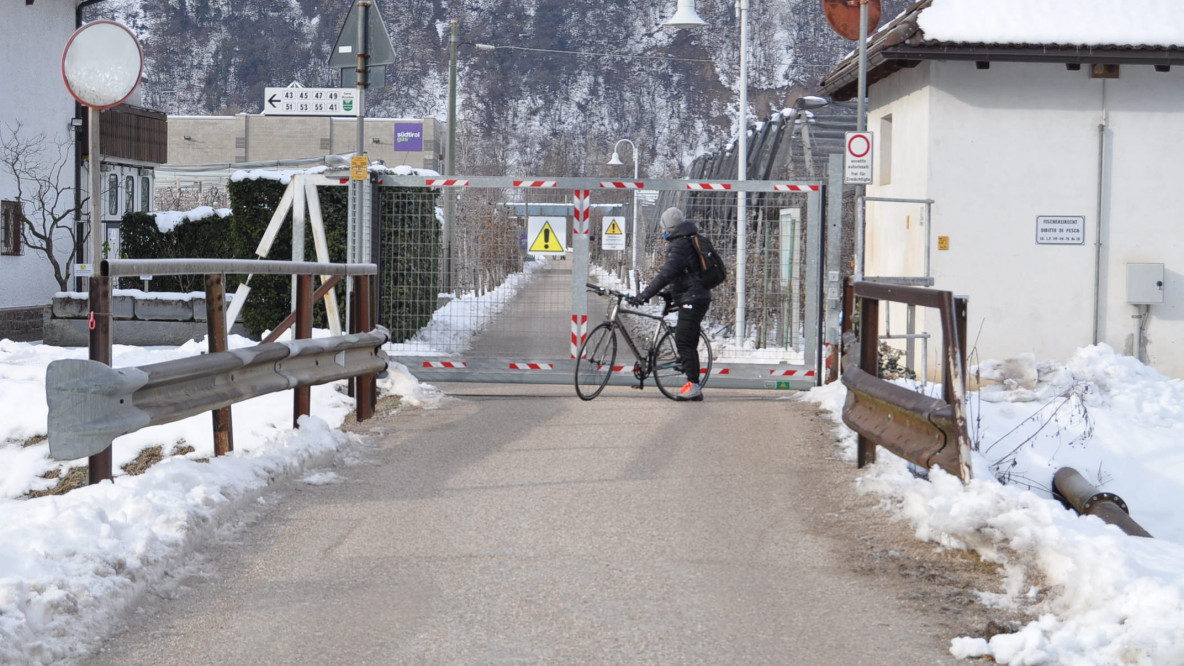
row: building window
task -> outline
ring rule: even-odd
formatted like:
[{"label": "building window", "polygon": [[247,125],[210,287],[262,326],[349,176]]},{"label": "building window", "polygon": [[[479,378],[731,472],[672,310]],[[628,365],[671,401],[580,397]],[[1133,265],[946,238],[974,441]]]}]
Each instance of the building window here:
[{"label": "building window", "polygon": [[140,201],[140,212],[147,212],[150,210],[151,194],[151,179],[147,176],[141,176]]},{"label": "building window", "polygon": [[7,255],[21,255],[21,227],[23,216],[19,202],[4,200],[0,206],[2,213],[2,226],[0,226],[0,254]]},{"label": "building window", "polygon": [[108,177],[108,215],[114,216],[118,216],[118,198],[119,182],[117,174],[111,172]]},{"label": "building window", "polygon": [[892,179],[892,136],[893,122],[892,115],[890,114],[881,118],[879,135],[880,141],[879,154],[880,158],[879,173],[879,184],[884,185],[890,184]]},{"label": "building window", "polygon": [[135,210],[135,180],[133,176],[129,175],[125,177],[125,206],[123,212],[125,214],[129,213]]}]

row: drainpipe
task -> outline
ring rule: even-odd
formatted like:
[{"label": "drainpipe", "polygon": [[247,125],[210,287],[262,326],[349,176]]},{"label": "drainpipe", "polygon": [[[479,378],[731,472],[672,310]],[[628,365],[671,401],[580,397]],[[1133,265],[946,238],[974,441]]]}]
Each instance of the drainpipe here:
[{"label": "drainpipe", "polygon": [[1101,121],[1098,126],[1098,161],[1095,220],[1096,225],[1095,240],[1094,295],[1092,344],[1097,345],[1099,341],[1101,297],[1102,241],[1105,168],[1104,162],[1106,143],[1106,138],[1105,134],[1108,126],[1108,112],[1106,104],[1106,81],[1102,79],[1102,114]]}]

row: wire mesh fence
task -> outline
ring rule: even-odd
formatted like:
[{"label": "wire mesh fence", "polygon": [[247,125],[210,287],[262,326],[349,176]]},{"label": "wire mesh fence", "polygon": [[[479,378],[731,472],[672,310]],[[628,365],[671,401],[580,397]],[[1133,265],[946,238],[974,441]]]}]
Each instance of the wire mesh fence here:
[{"label": "wire mesh fence", "polygon": [[649,283],[664,260],[667,246],[658,230],[661,211],[679,205],[722,254],[731,271],[728,282],[713,291],[713,302],[703,327],[713,341],[715,356],[740,363],[809,364],[818,358],[810,347],[810,311],[806,245],[823,207],[820,185],[748,183],[744,288],[747,326],[737,332],[737,196],[735,191],[696,191],[685,181],[654,181],[644,192],[641,183],[601,183],[597,190],[584,179],[525,181],[490,177],[467,180],[397,179],[381,188],[379,212],[380,318],[392,331],[392,356],[432,357],[423,366],[459,367],[493,361],[502,368],[561,368],[573,358],[585,334],[605,317],[605,304],[585,290],[585,281],[632,293]]}]

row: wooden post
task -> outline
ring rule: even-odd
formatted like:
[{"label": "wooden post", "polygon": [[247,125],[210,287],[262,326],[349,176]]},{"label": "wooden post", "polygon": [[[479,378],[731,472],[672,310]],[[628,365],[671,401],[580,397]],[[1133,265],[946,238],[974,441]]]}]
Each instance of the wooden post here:
[{"label": "wooden post", "polygon": [[[860,303],[860,368],[873,376],[878,376],[878,323],[879,301],[872,298],[861,298]],[[875,462],[876,458],[876,444],[863,435],[859,435],[857,446],[857,467],[862,468]]]},{"label": "wooden post", "polygon": [[[90,360],[97,361],[110,366],[112,353],[111,324],[112,314],[110,277],[106,274],[106,263],[102,261],[101,275],[94,275],[89,280],[89,301],[91,310],[88,322],[89,332],[88,344]],[[95,484],[112,478],[112,466],[111,447],[88,457],[88,484]],[[98,225],[92,225],[92,233],[97,233]],[[96,124],[93,128],[97,134],[98,129]]]},{"label": "wooden post", "polygon": [[[373,303],[371,297],[371,284],[372,276],[356,276],[355,281],[357,322],[358,333],[367,332],[372,328]],[[356,377],[356,417],[359,422],[367,420],[373,416],[376,402],[376,377],[373,373]]]},{"label": "wooden post", "polygon": [[[208,342],[208,350],[210,354],[226,351],[228,347],[227,327],[225,321],[225,304],[223,278],[221,274],[206,275],[205,283]],[[212,417],[214,456],[222,456],[233,450],[233,436],[231,406],[211,410]]]},{"label": "wooden post", "polygon": [[[306,339],[311,338],[313,305],[312,298],[312,275],[297,275],[296,280],[296,321],[294,331],[294,339]],[[293,427],[297,427],[300,416],[310,414],[311,402],[311,387],[299,387],[294,390],[294,406]]]}]

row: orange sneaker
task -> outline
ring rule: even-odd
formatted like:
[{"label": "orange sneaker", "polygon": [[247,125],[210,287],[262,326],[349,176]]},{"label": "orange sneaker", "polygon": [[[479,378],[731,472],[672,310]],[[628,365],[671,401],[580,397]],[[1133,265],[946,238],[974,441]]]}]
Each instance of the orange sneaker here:
[{"label": "orange sneaker", "polygon": [[688,381],[679,391],[680,398],[683,400],[702,400],[701,388],[699,384]]}]

